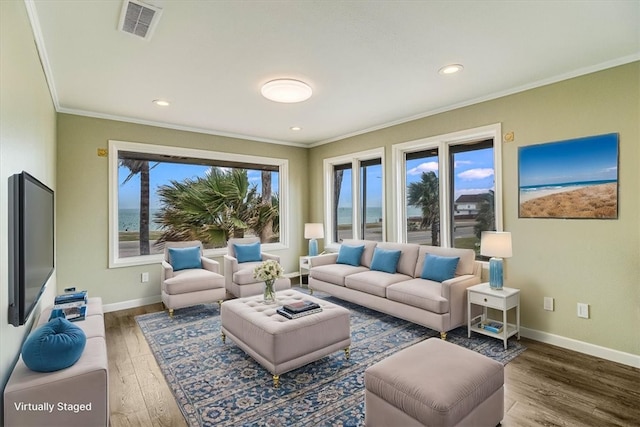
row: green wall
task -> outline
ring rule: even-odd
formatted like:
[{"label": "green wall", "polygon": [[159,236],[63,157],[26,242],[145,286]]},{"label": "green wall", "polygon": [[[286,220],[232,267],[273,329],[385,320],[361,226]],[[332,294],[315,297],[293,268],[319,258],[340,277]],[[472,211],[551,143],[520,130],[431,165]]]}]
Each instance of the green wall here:
[{"label": "green wall", "polygon": [[[636,62],[406,123],[313,148],[310,154],[310,221],[322,221],[322,161],[326,158],[384,146],[386,161],[386,195],[392,194],[391,148],[394,144],[496,123],[502,123],[502,132],[515,132],[515,141],[503,144],[504,229],[512,232],[514,256],[505,262],[507,286],[521,288],[522,322],[532,336],[544,335],[547,339],[559,336],[640,356],[640,277],[640,63]],[[518,219],[518,147],[617,131],[620,135],[619,190],[619,219],[613,220]],[[577,302],[590,303],[591,319],[578,319],[576,313]],[[555,297],[555,312],[543,311],[543,296]],[[393,225],[387,220],[388,240],[394,240]],[[392,205],[387,203],[387,218],[391,218]]]},{"label": "green wall", "polygon": [[[158,263],[134,267],[108,268],[108,159],[97,155],[98,148],[108,148],[108,140],[114,140],[189,148],[288,159],[289,163],[289,180],[290,244],[289,249],[271,252],[279,254],[286,272],[298,271],[298,256],[305,252],[303,234],[304,220],[308,211],[307,194],[308,181],[306,172],[308,149],[270,144],[218,136],[67,114],[58,114],[58,252],[58,276],[59,290],[72,285],[82,289],[87,289],[90,295],[101,296],[104,304],[114,304],[132,301],[144,302],[160,296],[160,267]],[[150,272],[149,283],[140,283],[141,272]],[[218,260],[223,268],[221,256]]]},{"label": "green wall", "polygon": [[56,145],[56,115],[43,70],[40,64],[24,2],[12,1],[0,1],[0,273],[0,380],[3,388],[19,355],[22,343],[40,309],[52,303],[56,290],[56,276],[55,272],[49,280],[44,294],[39,305],[23,327],[14,327],[8,323],[8,242],[7,238],[8,222],[8,180],[11,175],[26,171],[53,189],[57,190],[55,157]]}]

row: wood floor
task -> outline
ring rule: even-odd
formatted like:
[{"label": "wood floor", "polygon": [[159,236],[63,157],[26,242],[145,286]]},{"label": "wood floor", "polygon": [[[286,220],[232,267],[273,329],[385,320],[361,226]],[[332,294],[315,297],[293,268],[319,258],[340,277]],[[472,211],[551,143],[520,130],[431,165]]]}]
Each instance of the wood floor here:
[{"label": "wood floor", "polygon": [[[523,338],[527,350],[505,367],[505,416],[502,425],[506,427],[527,426],[640,426],[640,370],[626,366]],[[105,320],[109,361],[111,426],[186,426],[185,421],[143,336],[134,319],[135,315],[162,310],[160,304],[105,314]]]}]

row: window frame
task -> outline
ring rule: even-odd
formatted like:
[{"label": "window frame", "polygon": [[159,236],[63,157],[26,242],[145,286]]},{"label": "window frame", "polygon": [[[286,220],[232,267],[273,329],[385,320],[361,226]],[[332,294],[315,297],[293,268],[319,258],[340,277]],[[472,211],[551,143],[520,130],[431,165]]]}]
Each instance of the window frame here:
[{"label": "window frame", "polygon": [[406,199],[407,195],[406,182],[406,154],[423,150],[438,149],[438,163],[439,189],[441,197],[440,204],[440,246],[445,247],[452,247],[453,243],[451,234],[453,207],[451,202],[452,186],[449,181],[452,171],[450,163],[450,147],[493,138],[494,175],[495,187],[495,217],[496,231],[503,231],[503,197],[502,174],[502,128],[501,123],[494,124],[430,137],[392,145],[392,175],[394,179],[394,187],[393,198],[394,208],[392,221],[394,225],[396,242],[407,242],[407,214]]},{"label": "window frame", "polygon": [[[289,206],[288,199],[289,195],[288,184],[288,159],[262,157],[239,154],[169,146],[165,146],[115,140],[109,140],[108,153],[109,169],[108,173],[109,213],[108,229],[109,239],[109,268],[116,268],[159,263],[164,258],[162,254],[141,255],[123,258],[119,257],[119,235],[118,200],[119,184],[118,179],[119,155],[120,151],[157,155],[179,156],[214,161],[261,164],[278,167],[279,171],[279,204],[280,226],[280,241],[276,243],[267,243],[262,245],[266,251],[289,249]],[[219,257],[227,253],[227,248],[204,249],[204,256]]]},{"label": "window frame", "polygon": [[386,230],[385,163],[385,152],[384,147],[383,147],[335,157],[325,158],[323,162],[324,190],[325,246],[340,243],[332,240],[335,232],[333,224],[333,204],[334,166],[344,165],[350,163],[352,171],[352,181],[351,185],[352,195],[352,231],[353,239],[362,239],[362,225],[360,219],[360,214],[362,209],[360,193],[361,187],[361,163],[369,160],[380,159],[382,175],[382,183],[381,187],[382,195],[382,241],[386,241]]}]

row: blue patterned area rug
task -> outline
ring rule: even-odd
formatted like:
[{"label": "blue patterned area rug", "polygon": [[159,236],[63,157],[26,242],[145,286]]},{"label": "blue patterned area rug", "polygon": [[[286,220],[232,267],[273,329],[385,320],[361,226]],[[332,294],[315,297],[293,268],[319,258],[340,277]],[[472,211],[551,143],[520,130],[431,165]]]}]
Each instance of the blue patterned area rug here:
[{"label": "blue patterned area rug", "polygon": [[[439,335],[436,331],[322,294],[313,295],[348,308],[351,313],[351,356],[348,361],[341,350],[318,361],[281,375],[281,388],[274,389],[270,374],[229,339],[223,344],[220,335],[219,305],[201,305],[176,311],[172,320],[163,312],[140,315],[136,319],[189,425],[198,426],[364,426],[364,369],[398,351],[428,338]],[[467,338],[466,326],[448,332],[447,340],[493,358],[505,364],[526,349],[513,336],[505,352],[502,341],[474,334],[471,339]]]}]

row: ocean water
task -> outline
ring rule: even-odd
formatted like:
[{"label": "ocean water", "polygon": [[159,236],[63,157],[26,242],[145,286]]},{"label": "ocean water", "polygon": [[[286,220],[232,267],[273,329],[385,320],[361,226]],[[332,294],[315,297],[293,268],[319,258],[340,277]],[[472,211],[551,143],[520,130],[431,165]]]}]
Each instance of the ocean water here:
[{"label": "ocean water", "polygon": [[573,187],[583,187],[603,184],[614,183],[618,180],[597,180],[595,181],[585,181],[571,182],[559,183],[540,185],[520,186],[520,192],[524,194],[533,192],[549,190],[560,190],[564,188]]},{"label": "ocean water", "polygon": [[[379,223],[383,216],[381,207],[369,207],[366,211],[366,223]],[[343,207],[338,209],[338,224],[352,224],[352,208]],[[409,207],[408,206],[407,213],[409,217],[421,217],[421,208]]]},{"label": "ocean water", "polygon": [[[119,231],[139,231],[139,209],[119,209],[118,213],[119,227]],[[158,209],[150,209],[150,231],[156,231],[161,229],[160,224],[154,222],[155,214],[161,210]]]}]

